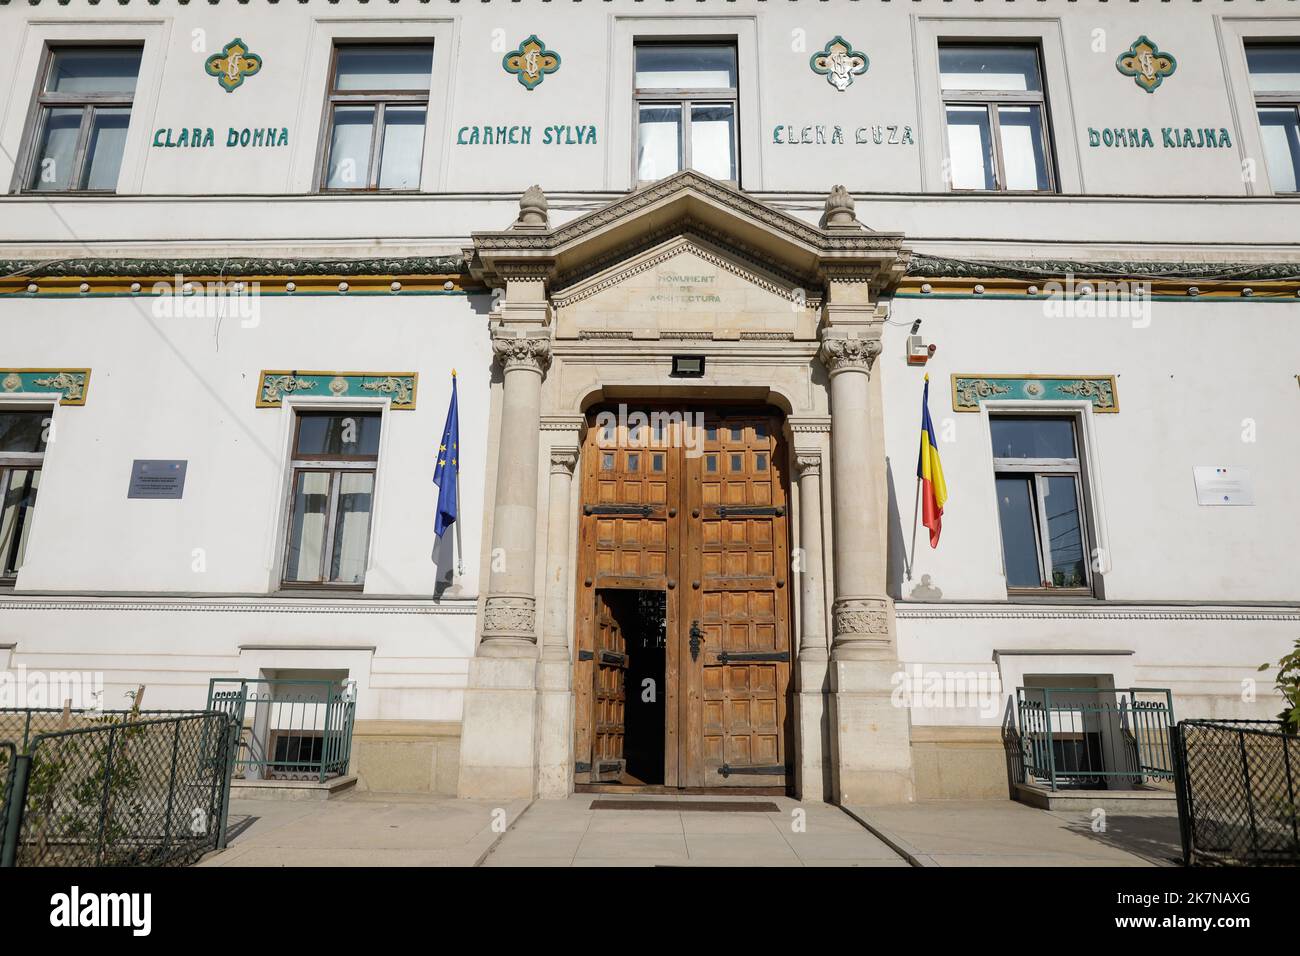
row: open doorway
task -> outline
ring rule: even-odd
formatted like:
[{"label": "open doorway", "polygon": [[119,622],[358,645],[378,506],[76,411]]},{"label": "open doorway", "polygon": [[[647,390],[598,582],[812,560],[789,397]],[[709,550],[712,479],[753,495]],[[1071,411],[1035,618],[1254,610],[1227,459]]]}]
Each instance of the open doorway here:
[{"label": "open doorway", "polygon": [[619,673],[605,673],[603,684],[620,684],[623,715],[622,763],[617,782],[630,785],[655,786],[663,784],[665,779],[666,619],[666,597],[664,591],[633,589],[608,589],[601,594],[622,644],[620,662],[609,652],[597,655],[597,695],[600,696],[601,672],[616,669]]}]

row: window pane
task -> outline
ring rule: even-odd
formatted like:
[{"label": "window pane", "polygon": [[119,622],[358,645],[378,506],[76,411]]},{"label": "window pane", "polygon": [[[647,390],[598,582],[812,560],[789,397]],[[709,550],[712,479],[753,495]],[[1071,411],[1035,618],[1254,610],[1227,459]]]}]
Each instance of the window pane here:
[{"label": "window pane", "polygon": [[1047,190],[1049,186],[1043,136],[1041,108],[1035,105],[1022,106],[1003,106],[998,108],[1002,152],[1004,165],[1005,188],[1015,190]]},{"label": "window pane", "polygon": [[1252,89],[1259,92],[1280,91],[1300,91],[1300,44],[1283,45],[1250,45],[1245,48]]},{"label": "window pane", "polygon": [[61,49],[54,52],[46,84],[46,91],[64,93],[132,93],[136,85],[142,51],[138,48],[123,49],[115,48]]},{"label": "window pane", "polygon": [[731,104],[693,105],[691,116],[691,144],[692,168],[717,179],[736,180],[735,158],[732,146],[734,129],[734,108]]},{"label": "window pane", "polygon": [[295,489],[289,534],[289,547],[284,579],[288,581],[319,582],[321,565],[327,527],[327,512],[330,487],[330,474],[326,472],[304,472],[296,473]]},{"label": "window pane", "polygon": [[990,190],[996,188],[991,127],[987,108],[980,106],[947,106],[946,111],[952,188]]},{"label": "window pane", "polygon": [[382,416],[377,413],[300,413],[296,454],[297,458],[346,457],[377,457]]},{"label": "window pane", "polygon": [[1072,459],[1077,458],[1073,423],[1070,419],[1032,417],[1013,418],[999,416],[990,419],[993,454],[996,458]]},{"label": "window pane", "polygon": [[335,107],[326,188],[366,188],[369,184],[369,168],[375,109],[369,106],[359,107]]},{"label": "window pane", "polygon": [[342,46],[338,48],[335,86],[336,90],[411,90],[428,91],[433,49],[431,44],[418,45],[368,46]]},{"label": "window pane", "polygon": [[1300,127],[1297,123],[1297,110],[1293,108],[1269,108],[1258,110],[1261,133],[1268,172],[1273,189],[1279,192],[1296,192],[1300,181]]},{"label": "window pane", "polygon": [[35,506],[40,476],[40,469],[15,469],[10,472],[0,508],[0,562],[4,565],[0,569],[6,576],[15,573],[22,567],[31,523],[31,512]]},{"label": "window pane", "polygon": [[1007,581],[1008,587],[1038,587],[1042,585],[1037,554],[1037,534],[1034,516],[1033,484],[1031,478],[998,476],[996,480],[997,496]]},{"label": "window pane", "polygon": [[384,110],[384,138],[381,153],[381,163],[378,186],[385,189],[416,189],[419,185],[426,112],[423,106],[390,106]]},{"label": "window pane", "polygon": [[638,180],[658,180],[679,171],[682,165],[681,107],[674,105],[641,105],[639,113]]},{"label": "window pane", "polygon": [[83,175],[82,188],[91,189],[114,190],[117,184],[130,116],[130,108],[96,108],[92,117],[85,171]]},{"label": "window pane", "polygon": [[1086,558],[1081,526],[1076,481],[1073,476],[1044,476],[1044,501],[1052,568],[1051,584],[1055,587],[1078,588],[1087,587]]},{"label": "window pane", "polygon": [[1042,87],[1040,78],[1037,49],[1025,46],[975,46],[949,45],[940,47],[939,56],[942,87],[947,90],[1018,91],[1041,91]]},{"label": "window pane", "polygon": [[736,50],[730,46],[670,45],[647,44],[636,47],[635,86],[640,89],[727,89],[736,87]]},{"label": "window pane", "polygon": [[45,122],[41,144],[33,171],[32,188],[38,190],[60,190],[68,188],[72,180],[75,154],[83,112],[81,108],[59,108],[45,110]]},{"label": "window pane", "polygon": [[50,410],[35,410],[31,411],[10,411],[0,412],[0,452],[39,452],[45,450],[46,436],[46,429],[50,420]]},{"label": "window pane", "polygon": [[335,526],[330,581],[353,584],[364,584],[374,478],[373,473],[341,473],[339,477],[338,511]]}]

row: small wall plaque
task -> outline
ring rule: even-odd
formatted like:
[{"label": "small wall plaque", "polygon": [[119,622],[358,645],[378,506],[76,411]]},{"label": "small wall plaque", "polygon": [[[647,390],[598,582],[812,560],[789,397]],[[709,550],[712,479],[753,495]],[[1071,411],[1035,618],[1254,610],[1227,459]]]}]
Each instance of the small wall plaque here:
[{"label": "small wall plaque", "polygon": [[128,499],[182,499],[187,465],[187,460],[133,460]]},{"label": "small wall plaque", "polygon": [[1253,490],[1253,485],[1249,471],[1235,467],[1213,466],[1194,466],[1193,470],[1198,506],[1251,506],[1255,504]]}]

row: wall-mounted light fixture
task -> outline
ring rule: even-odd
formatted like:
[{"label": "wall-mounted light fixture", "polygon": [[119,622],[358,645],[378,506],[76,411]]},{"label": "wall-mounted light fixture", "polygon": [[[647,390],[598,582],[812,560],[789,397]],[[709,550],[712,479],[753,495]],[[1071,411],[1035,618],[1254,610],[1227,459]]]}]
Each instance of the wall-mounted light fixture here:
[{"label": "wall-mounted light fixture", "polygon": [[701,355],[688,355],[684,356],[673,356],[671,376],[676,377],[703,377],[705,369],[705,357]]}]

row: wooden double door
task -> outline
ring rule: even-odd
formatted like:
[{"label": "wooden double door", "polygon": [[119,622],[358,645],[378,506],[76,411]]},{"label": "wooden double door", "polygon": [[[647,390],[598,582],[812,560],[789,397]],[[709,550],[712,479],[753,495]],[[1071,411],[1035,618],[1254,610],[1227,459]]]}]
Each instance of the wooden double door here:
[{"label": "wooden double door", "polygon": [[655,784],[682,788],[785,787],[791,760],[790,676],[792,660],[787,458],[780,417],[769,409],[624,408],[592,415],[583,448],[576,614],[575,697],[575,780],[579,783]]}]

